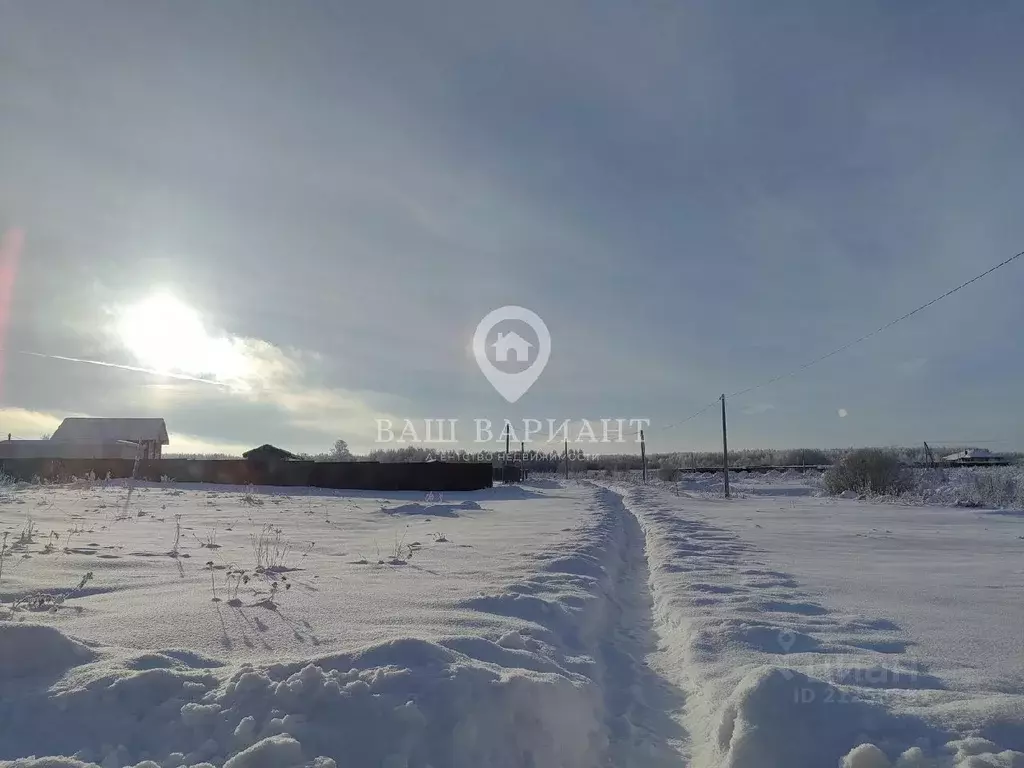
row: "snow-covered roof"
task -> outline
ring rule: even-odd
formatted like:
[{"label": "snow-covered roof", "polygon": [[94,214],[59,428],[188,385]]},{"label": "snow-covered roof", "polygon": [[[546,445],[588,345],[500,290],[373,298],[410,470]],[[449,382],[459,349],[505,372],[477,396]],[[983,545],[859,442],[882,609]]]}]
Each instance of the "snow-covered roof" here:
[{"label": "snow-covered roof", "polygon": [[997,457],[986,449],[980,449],[972,448],[970,449],[965,449],[943,457],[944,460],[952,461],[957,460],[988,459]]},{"label": "snow-covered roof", "polygon": [[55,441],[51,439],[39,440],[0,440],[0,459],[134,459],[138,449],[133,445],[111,441],[90,441],[86,440],[66,441]]},{"label": "snow-covered roof", "polygon": [[97,442],[123,440],[138,441],[158,441],[162,446],[169,443],[165,422],[163,418],[95,418],[71,417],[65,419],[50,438],[57,441],[93,441]]}]

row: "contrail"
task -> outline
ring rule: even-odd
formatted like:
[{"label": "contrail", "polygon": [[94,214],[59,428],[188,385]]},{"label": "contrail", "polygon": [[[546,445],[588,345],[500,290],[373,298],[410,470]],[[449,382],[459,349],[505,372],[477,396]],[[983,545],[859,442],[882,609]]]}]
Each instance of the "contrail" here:
[{"label": "contrail", "polygon": [[172,378],[179,380],[196,382],[213,385],[222,388],[231,388],[228,384],[220,381],[178,373],[167,372],[143,367],[119,364],[103,361],[76,358],[67,356],[53,355],[30,351],[16,350],[18,354],[42,358],[94,365]]}]

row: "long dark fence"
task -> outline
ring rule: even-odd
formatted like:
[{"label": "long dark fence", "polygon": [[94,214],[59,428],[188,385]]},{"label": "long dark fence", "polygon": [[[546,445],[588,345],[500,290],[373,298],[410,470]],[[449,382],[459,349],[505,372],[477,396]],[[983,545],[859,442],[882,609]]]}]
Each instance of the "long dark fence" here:
[{"label": "long dark fence", "polygon": [[[245,485],[296,486],[336,489],[438,491],[456,491],[475,490],[493,486],[491,463],[444,462],[402,463],[221,460],[158,459],[141,461],[136,474],[137,479],[158,482],[165,478],[179,482]],[[0,460],[0,471],[16,480],[62,482],[86,478],[92,471],[97,479],[132,477],[134,459],[77,459],[9,458]]]},{"label": "long dark fence", "polygon": [[493,467],[492,478],[493,482],[500,483],[521,483],[524,479],[524,471],[520,466],[508,465],[506,466],[497,466]]}]

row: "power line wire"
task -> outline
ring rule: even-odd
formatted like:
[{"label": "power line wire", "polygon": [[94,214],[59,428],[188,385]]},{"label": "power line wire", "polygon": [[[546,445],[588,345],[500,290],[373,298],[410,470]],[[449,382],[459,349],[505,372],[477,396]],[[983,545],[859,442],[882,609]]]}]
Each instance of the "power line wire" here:
[{"label": "power line wire", "polygon": [[715,399],[697,411],[679,421],[667,425],[663,425],[660,429],[669,429],[678,426],[691,420],[704,413],[713,407],[715,407],[720,402],[720,398]]},{"label": "power line wire", "polygon": [[[787,372],[727,395],[728,399],[741,396],[786,378],[792,377],[813,366],[877,335],[933,305],[1023,256],[1024,251],[1021,251],[933,299],[897,318],[862,336]],[[718,398],[699,410],[682,420],[661,428],[667,429],[677,426],[699,416],[718,403]]]},{"label": "power line wire", "polygon": [[874,336],[888,329],[957,292],[963,288],[1007,265],[1018,258],[1024,255],[1023,250],[941,295],[872,331],[806,363],[786,373],[771,378],[765,381],[742,390],[732,393],[728,397],[737,397],[768,385],[785,378],[793,376]]}]

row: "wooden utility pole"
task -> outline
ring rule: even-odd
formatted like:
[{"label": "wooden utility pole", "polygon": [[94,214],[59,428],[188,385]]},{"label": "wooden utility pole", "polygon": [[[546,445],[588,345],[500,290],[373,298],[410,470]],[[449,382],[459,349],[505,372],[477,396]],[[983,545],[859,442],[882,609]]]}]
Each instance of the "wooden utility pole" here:
[{"label": "wooden utility pole", "polygon": [[726,399],[724,393],[721,396],[722,411],[723,453],[724,489],[725,498],[730,498],[729,476],[728,453],[727,433],[726,410]]},{"label": "wooden utility pole", "polygon": [[565,474],[565,478],[568,482],[569,476],[569,461],[568,454],[567,439],[565,440],[564,449]]},{"label": "wooden utility pole", "polygon": [[641,428],[640,433],[641,459],[642,459],[642,480],[643,484],[646,484],[647,478],[647,467],[645,447],[645,439],[644,432]]},{"label": "wooden utility pole", "polygon": [[509,459],[510,443],[510,429],[506,426],[506,446],[503,467],[502,480],[503,484],[508,482],[507,472]]},{"label": "wooden utility pole", "polygon": [[525,460],[525,441],[521,441],[521,446],[520,473],[520,482],[524,481],[526,473]]}]

